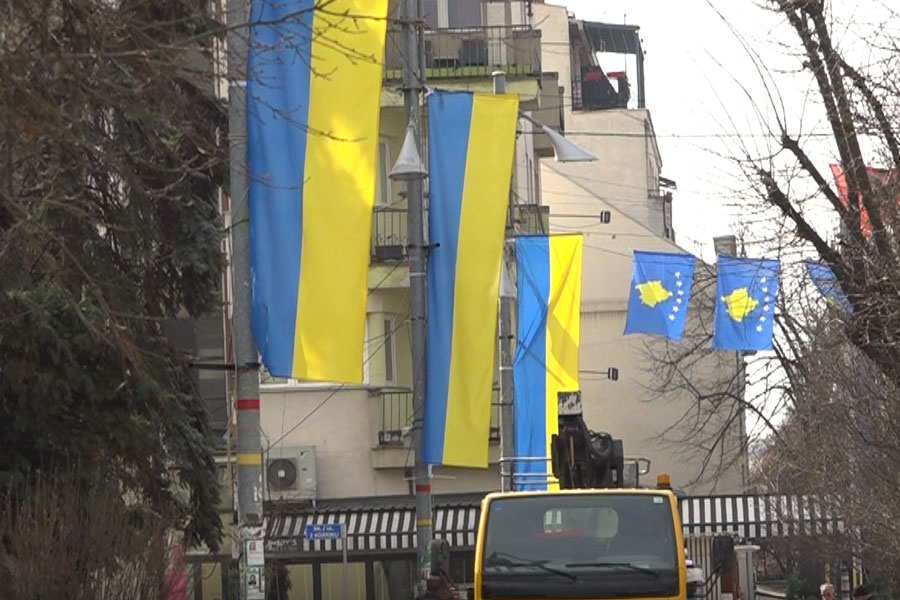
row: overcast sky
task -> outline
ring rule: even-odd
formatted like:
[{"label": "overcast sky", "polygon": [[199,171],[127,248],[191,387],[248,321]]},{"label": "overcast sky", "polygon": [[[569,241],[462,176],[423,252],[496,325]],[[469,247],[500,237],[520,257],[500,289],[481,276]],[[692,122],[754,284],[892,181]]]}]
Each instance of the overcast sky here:
[{"label": "overcast sky", "polygon": [[[727,157],[740,152],[744,143],[755,153],[766,154],[768,141],[759,122],[771,119],[773,113],[751,54],[756,54],[777,82],[781,97],[775,101],[789,114],[789,130],[826,132],[817,103],[806,100],[813,81],[809,73],[801,72],[794,35],[782,19],[751,0],[547,0],[551,4],[564,5],[580,19],[639,25],[645,53],[646,106],[651,112],[663,161],[663,175],[678,182],[673,219],[678,244],[687,250],[712,260],[711,235],[757,228],[754,217],[747,215],[743,204],[747,196],[746,184]],[[860,43],[860,28],[844,25],[836,27],[838,42],[847,47]],[[819,166],[827,171],[832,152],[827,137],[820,137],[815,152]],[[626,63],[619,57],[608,57],[602,65],[606,70],[620,70]],[[881,0],[865,0],[866,16],[885,8]],[[839,15],[843,0],[833,0]],[[631,63],[628,74],[635,74]]]}]

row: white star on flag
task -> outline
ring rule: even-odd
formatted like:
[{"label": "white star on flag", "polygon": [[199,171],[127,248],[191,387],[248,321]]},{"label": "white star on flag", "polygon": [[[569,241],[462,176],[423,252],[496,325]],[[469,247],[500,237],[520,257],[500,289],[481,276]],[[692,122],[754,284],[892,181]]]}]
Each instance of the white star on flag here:
[{"label": "white star on flag", "polygon": [[672,321],[674,321],[676,317],[675,316],[674,314],[670,314],[669,316],[669,320]]},{"label": "white star on flag", "polygon": [[758,325],[756,329],[757,331],[757,332],[761,333],[763,329],[762,325]]}]

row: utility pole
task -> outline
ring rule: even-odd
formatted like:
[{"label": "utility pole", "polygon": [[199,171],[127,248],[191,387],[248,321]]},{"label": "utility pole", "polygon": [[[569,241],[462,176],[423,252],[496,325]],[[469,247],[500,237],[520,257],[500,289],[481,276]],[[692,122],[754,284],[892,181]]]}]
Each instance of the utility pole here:
[{"label": "utility pole", "polygon": [[[423,176],[406,180],[408,204],[407,220],[410,279],[410,306],[413,384],[413,406],[414,412],[413,437],[415,468],[415,491],[417,546],[417,578],[419,593],[424,591],[423,575],[430,564],[430,547],[432,536],[431,482],[428,467],[424,460],[424,418],[426,383],[426,255],[424,231],[424,221]],[[419,148],[422,137],[419,104],[424,75],[420,67],[420,55],[419,38],[421,26],[418,0],[402,0],[400,19],[403,31],[403,89],[408,128],[414,135],[415,148]]]},{"label": "utility pole", "polygon": [[[500,461],[501,491],[506,492],[513,490],[514,458],[515,454],[513,400],[514,394],[513,359],[512,304],[514,296],[514,285],[511,275],[511,259],[514,251],[511,245],[515,236],[514,225],[514,197],[512,189],[510,189],[506,229],[506,239],[504,245],[504,259],[500,295],[499,326],[500,387],[499,414],[500,440]],[[494,94],[506,94],[506,74],[502,71],[492,72]]]},{"label": "utility pole", "polygon": [[[247,565],[247,541],[254,538],[262,545],[262,483],[259,405],[259,366],[258,353],[251,331],[251,277],[246,114],[246,95],[248,44],[247,39],[249,34],[247,24],[249,0],[227,0],[227,60],[229,91],[229,119],[230,187],[232,218],[232,270],[233,292],[232,317],[236,375],[237,475],[237,503],[241,556],[240,565],[241,597],[247,597],[246,582],[249,569],[258,569],[257,581],[261,581],[263,568],[258,565]],[[249,597],[260,597],[254,593]]]}]

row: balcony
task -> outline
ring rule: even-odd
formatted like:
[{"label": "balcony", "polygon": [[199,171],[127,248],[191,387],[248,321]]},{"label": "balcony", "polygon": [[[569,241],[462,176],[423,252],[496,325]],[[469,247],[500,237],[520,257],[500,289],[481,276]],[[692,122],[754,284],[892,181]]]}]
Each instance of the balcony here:
[{"label": "balcony", "polygon": [[[406,208],[376,207],[373,216],[371,247],[371,263],[379,263],[406,260],[408,256],[407,212]],[[549,206],[529,204],[516,204],[511,207],[509,218],[516,234],[546,234],[549,230]]]},{"label": "balcony", "polygon": [[[378,444],[380,448],[401,447],[407,446],[409,439],[407,435],[413,425],[413,402],[412,391],[405,389],[385,389],[376,393],[380,398],[380,421],[378,435]],[[489,438],[491,443],[498,443],[500,435],[499,424],[499,389],[495,388],[492,393],[491,410],[491,418]]]},{"label": "balcony", "polygon": [[549,233],[549,206],[530,204],[514,204],[511,208],[509,215],[509,222],[511,223],[516,234],[522,234],[539,235]]},{"label": "balcony", "polygon": [[[501,69],[511,76],[531,76],[540,74],[541,33],[530,26],[491,26],[454,29],[426,30],[424,43],[426,75],[428,80],[454,78],[489,77],[494,70]],[[389,81],[398,81],[402,79],[403,58],[401,50],[404,46],[400,41],[400,31],[391,29],[388,35],[393,38],[388,40],[386,47],[384,78]]]},{"label": "balcony", "polygon": [[371,263],[376,263],[389,261],[404,260],[408,258],[407,249],[408,242],[407,225],[407,209],[403,208],[376,207],[373,216],[371,247]]}]

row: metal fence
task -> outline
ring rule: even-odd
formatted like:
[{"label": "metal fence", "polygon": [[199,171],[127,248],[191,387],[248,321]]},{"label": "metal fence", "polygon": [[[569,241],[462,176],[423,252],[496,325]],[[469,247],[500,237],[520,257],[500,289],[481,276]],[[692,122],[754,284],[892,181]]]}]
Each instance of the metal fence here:
[{"label": "metal fence", "polygon": [[371,247],[371,257],[373,262],[380,262],[394,260],[404,260],[408,257],[407,250],[408,243],[407,220],[407,208],[376,207],[373,216]]},{"label": "metal fence", "polygon": [[[403,446],[406,442],[405,437],[412,425],[414,415],[412,391],[403,389],[385,389],[380,392],[380,424],[378,434],[378,446]],[[499,389],[494,389],[492,393],[491,408],[491,416],[489,438],[490,442],[498,442],[500,433],[499,426]]]},{"label": "metal fence", "polygon": [[[424,43],[426,75],[429,79],[480,76],[490,75],[492,69],[501,68],[511,75],[535,75],[540,74],[541,32],[528,25],[492,26],[426,30]],[[400,80],[403,66],[402,45],[389,38],[398,35],[398,31],[390,30],[386,46],[384,75],[387,80]]]}]

